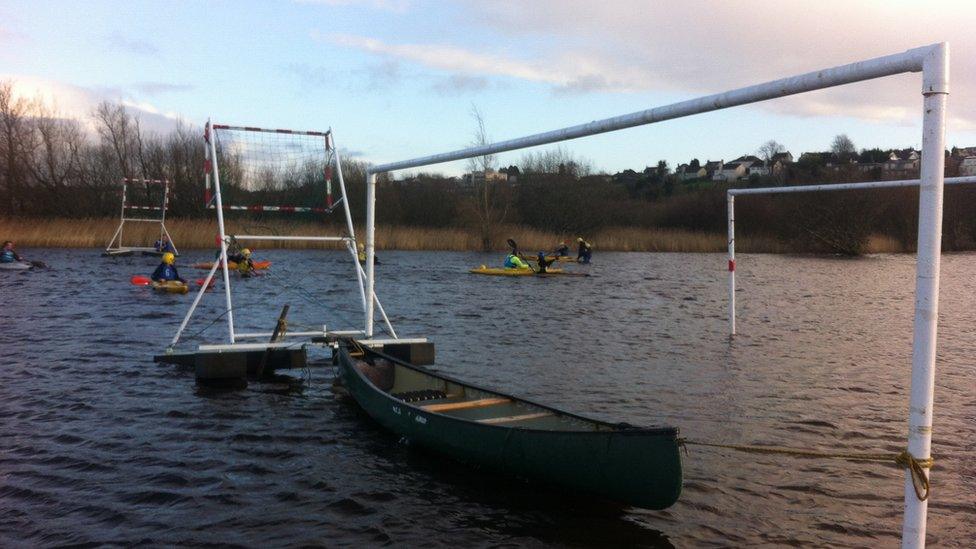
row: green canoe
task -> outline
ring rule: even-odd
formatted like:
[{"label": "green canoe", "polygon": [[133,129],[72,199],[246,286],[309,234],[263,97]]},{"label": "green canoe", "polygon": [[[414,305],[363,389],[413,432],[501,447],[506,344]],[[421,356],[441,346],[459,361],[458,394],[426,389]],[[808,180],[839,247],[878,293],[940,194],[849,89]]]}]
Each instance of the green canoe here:
[{"label": "green canoe", "polygon": [[639,428],[625,424],[613,424],[582,417],[501,393],[477,387],[362,347],[350,340],[339,343],[337,359],[345,387],[362,408],[380,424],[411,442],[469,463],[474,463],[524,478],[557,485],[643,508],[664,510],[676,501],[681,491],[682,475],[678,444],[678,429],[674,427]]}]

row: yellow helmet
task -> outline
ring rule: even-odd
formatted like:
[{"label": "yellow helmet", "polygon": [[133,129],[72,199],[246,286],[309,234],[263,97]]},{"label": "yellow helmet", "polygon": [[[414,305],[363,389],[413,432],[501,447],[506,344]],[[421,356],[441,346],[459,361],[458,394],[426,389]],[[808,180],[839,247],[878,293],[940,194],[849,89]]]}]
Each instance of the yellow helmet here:
[{"label": "yellow helmet", "polygon": [[248,248],[244,248],[241,253],[242,253],[243,256],[248,257],[251,255],[251,250]]},{"label": "yellow helmet", "polygon": [[358,243],[358,249],[361,251],[365,251],[365,247],[363,243],[359,242],[361,243]]},{"label": "yellow helmet", "polygon": [[175,256],[172,252],[167,252],[162,255],[162,262],[168,265],[173,265],[175,262]]}]

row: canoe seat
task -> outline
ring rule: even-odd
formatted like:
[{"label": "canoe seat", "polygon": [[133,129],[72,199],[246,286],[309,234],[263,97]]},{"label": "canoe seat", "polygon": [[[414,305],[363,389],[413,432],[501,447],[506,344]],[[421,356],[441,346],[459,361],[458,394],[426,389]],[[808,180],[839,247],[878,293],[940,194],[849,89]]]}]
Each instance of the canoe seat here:
[{"label": "canoe seat", "polygon": [[530,420],[545,417],[553,415],[552,412],[537,412],[539,413],[534,413],[519,415],[493,418],[489,418],[477,420],[478,423],[487,424],[496,424]]},{"label": "canoe seat", "polygon": [[509,398],[499,397],[494,398],[488,398],[456,402],[433,404],[422,406],[420,407],[426,411],[435,412],[439,412],[477,408],[508,403],[512,401]]}]

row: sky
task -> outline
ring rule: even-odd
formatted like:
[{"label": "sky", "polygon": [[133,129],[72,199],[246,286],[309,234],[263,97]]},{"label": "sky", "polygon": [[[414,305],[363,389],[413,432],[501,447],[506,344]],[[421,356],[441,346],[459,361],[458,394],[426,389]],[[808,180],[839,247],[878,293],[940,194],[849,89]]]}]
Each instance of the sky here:
[{"label": "sky", "polygon": [[[951,83],[947,145],[976,146],[976,12],[970,1],[806,1],[502,0],[337,0],[60,2],[3,0],[0,4],[0,80],[13,80],[18,93],[53,100],[62,116],[85,118],[101,100],[122,101],[141,117],[144,127],[163,133],[180,119],[200,126],[211,116],[215,123],[310,130],[334,129],[337,146],[348,156],[379,164],[461,148],[474,141],[473,107],[481,111],[490,139],[502,140],[650,108],[752,84],[945,41],[951,46]],[[641,169],[664,158],[673,167],[692,158],[719,160],[750,154],[771,138],[795,152],[829,149],[833,136],[845,132],[859,148],[921,147],[921,78],[913,73],[571,141],[561,147],[609,174],[626,168]],[[462,161],[427,169],[455,175],[466,170]],[[500,154],[499,165],[518,164],[524,152]]]}]

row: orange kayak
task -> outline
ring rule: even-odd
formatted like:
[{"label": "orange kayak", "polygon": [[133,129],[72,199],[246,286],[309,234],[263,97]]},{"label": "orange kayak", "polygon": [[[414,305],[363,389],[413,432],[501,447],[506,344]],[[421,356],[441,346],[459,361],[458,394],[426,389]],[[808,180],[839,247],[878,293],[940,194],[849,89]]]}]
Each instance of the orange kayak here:
[{"label": "orange kayak", "polygon": [[[255,270],[263,270],[268,269],[271,265],[271,261],[255,261],[253,262]],[[213,267],[214,263],[212,262],[202,262],[193,264],[192,267],[198,269],[209,269]],[[236,270],[238,266],[236,262],[230,261],[228,264],[229,269]]]}]

